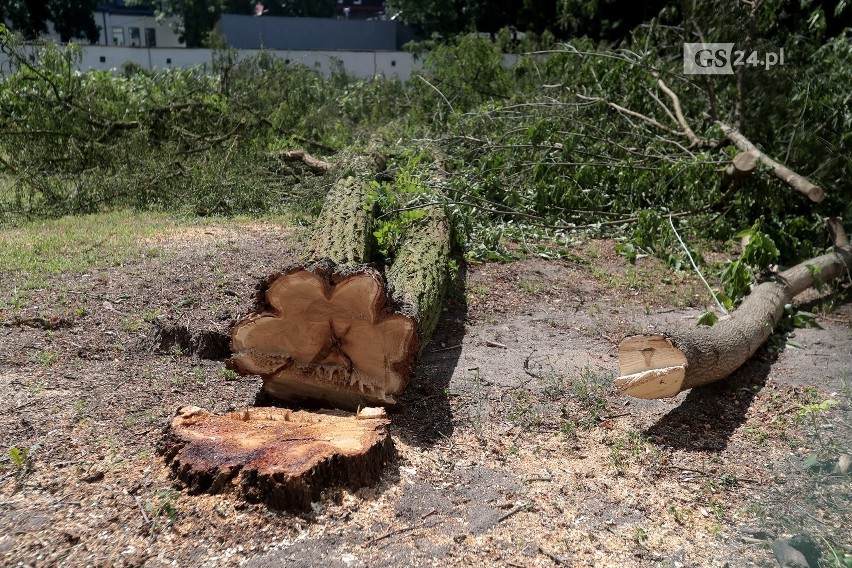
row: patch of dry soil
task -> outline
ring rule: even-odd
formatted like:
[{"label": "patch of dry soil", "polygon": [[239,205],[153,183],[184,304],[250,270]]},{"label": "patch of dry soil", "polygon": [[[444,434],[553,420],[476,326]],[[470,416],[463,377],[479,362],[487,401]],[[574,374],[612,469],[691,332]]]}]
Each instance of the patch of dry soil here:
[{"label": "patch of dry soil", "polygon": [[[0,564],[8,566],[395,566],[399,565],[548,566],[774,566],[770,544],[774,538],[804,532],[816,544],[823,567],[852,549],[849,530],[850,478],[831,471],[839,453],[849,453],[852,406],[852,308],[848,303],[820,321],[824,329],[800,330],[797,339],[805,349],[788,349],[775,358],[763,351],[726,382],[658,402],[620,398],[609,385],[616,372],[616,343],[625,333],[694,319],[704,298],[701,287],[689,276],[673,277],[651,258],[630,266],[614,254],[611,241],[588,242],[573,260],[519,262],[468,267],[463,291],[455,291],[399,410],[391,415],[397,457],[379,485],[354,492],[331,488],[310,514],[294,515],[242,502],[229,495],[193,496],[174,490],[162,459],[154,451],[163,427],[179,405],[196,405],[220,413],[263,402],[259,380],[234,377],[224,370],[218,349],[187,354],[227,332],[231,323],[250,310],[255,282],[296,259],[293,234],[279,227],[261,225],[159,238],[164,257],[140,257],[123,266],[94,270],[85,276],[61,275],[0,329],[0,450]],[[814,411],[796,420],[802,406],[830,398],[838,402],[826,412]],[[13,286],[13,275],[1,274],[2,287]]]}]

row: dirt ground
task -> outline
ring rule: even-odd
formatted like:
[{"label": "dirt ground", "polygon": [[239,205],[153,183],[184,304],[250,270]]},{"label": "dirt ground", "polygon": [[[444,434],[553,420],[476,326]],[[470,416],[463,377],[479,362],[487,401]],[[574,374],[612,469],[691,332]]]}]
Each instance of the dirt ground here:
[{"label": "dirt ground", "polygon": [[[852,305],[833,296],[805,298],[814,312],[838,303],[830,314],[817,316],[822,329],[797,330],[795,339],[804,348],[760,352],[727,381],[661,401],[642,401],[618,396],[610,386],[617,373],[617,343],[625,334],[672,323],[691,324],[707,297],[691,275],[674,276],[653,259],[640,259],[634,267],[614,253],[612,241],[590,241],[578,246],[572,259],[468,266],[450,297],[439,327],[398,410],[391,414],[396,457],[378,486],[352,491],[333,487],[307,514],[284,513],[226,495],[192,496],[174,488],[155,444],[176,408],[190,403],[219,413],[263,402],[260,379],[235,377],[224,369],[219,333],[251,308],[255,282],[293,261],[300,244],[294,231],[256,222],[228,228],[174,230],[143,243],[142,253],[120,266],[97,267],[84,274],[62,274],[31,294],[31,303],[0,316],[0,451],[0,566],[432,566],[776,566],[770,545],[777,538],[797,537],[813,566],[844,566],[844,554],[852,555],[852,477],[834,471],[839,456],[852,450]],[[166,324],[188,332],[170,343],[156,332]],[[21,274],[0,273],[0,290],[16,287]]]}]

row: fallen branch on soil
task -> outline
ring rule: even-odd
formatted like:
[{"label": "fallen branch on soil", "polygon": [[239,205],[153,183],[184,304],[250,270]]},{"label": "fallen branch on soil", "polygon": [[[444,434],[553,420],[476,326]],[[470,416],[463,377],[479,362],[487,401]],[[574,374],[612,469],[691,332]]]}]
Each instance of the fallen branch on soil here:
[{"label": "fallen branch on soil", "polygon": [[785,307],[797,295],[818,281],[827,282],[839,276],[847,275],[852,263],[852,246],[835,247],[833,252],[811,259],[778,274],[773,281],[759,284],[732,314],[710,327],[678,329],[625,338],[619,345],[620,376],[614,381],[621,393],[640,398],[661,398],[672,397],[684,390],[724,379],[748,360],[768,338],[783,316]]},{"label": "fallen branch on soil", "polygon": [[825,194],[823,190],[805,177],[798,174],[786,166],[777,162],[762,152],[750,141],[746,138],[735,128],[721,122],[717,122],[726,138],[743,152],[752,153],[758,160],[771,168],[775,176],[794,189],[802,193],[815,202],[820,202],[824,200]]}]

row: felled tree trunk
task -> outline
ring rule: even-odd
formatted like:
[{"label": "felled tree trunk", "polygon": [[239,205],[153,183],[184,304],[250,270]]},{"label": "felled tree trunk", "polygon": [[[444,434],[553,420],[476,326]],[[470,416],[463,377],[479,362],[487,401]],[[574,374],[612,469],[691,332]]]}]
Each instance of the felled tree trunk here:
[{"label": "felled tree trunk", "polygon": [[295,411],[279,408],[250,408],[219,417],[193,405],[179,408],[158,448],[171,466],[173,476],[192,493],[219,493],[232,491],[253,502],[264,502],[276,508],[307,510],[324,489],[336,486],[356,488],[378,482],[383,466],[393,455],[393,446],[387,430],[388,422],[382,409],[366,408],[355,414],[338,411]]},{"label": "felled tree trunk", "polygon": [[758,160],[771,168],[774,175],[794,189],[802,193],[815,202],[820,202],[824,200],[825,194],[823,190],[812,182],[784,165],[777,162],[770,157],[766,155],[736,129],[724,123],[717,122],[726,138],[732,142],[739,150],[753,154]]},{"label": "felled tree trunk", "polygon": [[408,235],[389,275],[391,294],[380,271],[365,264],[371,254],[373,217],[368,205],[369,184],[363,172],[340,179],[327,197],[306,255],[311,261],[270,277],[261,287],[255,312],[238,323],[232,330],[232,357],[226,364],[241,374],[258,374],[264,379],[264,389],[272,396],[284,400],[309,398],[343,408],[396,403],[396,398],[408,381],[420,346],[426,342],[437,320],[446,280],[446,264],[449,248],[449,225],[442,213],[430,213],[414,224],[423,234],[422,238]]},{"label": "felled tree trunk", "polygon": [[684,390],[724,379],[748,360],[767,339],[783,316],[785,307],[795,296],[808,288],[817,280],[826,282],[847,273],[852,265],[852,246],[835,247],[834,252],[820,256],[795,266],[777,275],[775,281],[759,284],[731,315],[712,326],[681,329],[626,338],[619,345],[620,377],[614,381],[621,393],[640,398],[662,398],[671,397]]},{"label": "felled tree trunk", "polygon": [[438,322],[449,278],[450,244],[451,229],[449,220],[441,207],[434,206],[427,209],[424,216],[414,221],[406,228],[401,245],[395,260],[387,273],[388,286],[395,304],[400,311],[416,323],[417,342],[422,348],[431,336]]}]

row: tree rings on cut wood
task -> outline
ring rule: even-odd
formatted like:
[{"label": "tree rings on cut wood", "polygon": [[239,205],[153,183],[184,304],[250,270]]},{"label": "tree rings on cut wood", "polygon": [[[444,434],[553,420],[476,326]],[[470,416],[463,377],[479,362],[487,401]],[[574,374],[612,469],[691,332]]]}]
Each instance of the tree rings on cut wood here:
[{"label": "tree rings on cut wood", "polygon": [[408,380],[419,346],[415,320],[405,315],[396,313],[389,307],[382,276],[374,269],[364,266],[353,268],[342,267],[329,263],[318,263],[308,267],[294,269],[271,277],[260,293],[257,310],[239,322],[232,330],[232,358],[226,362],[229,367],[242,374],[258,374],[264,381],[264,389],[274,397],[286,400],[313,399],[327,402],[334,406],[353,409],[359,406],[393,404]]},{"label": "tree rings on cut wood", "polygon": [[329,487],[357,488],[378,482],[384,466],[393,454],[393,445],[388,432],[388,421],[383,410],[365,408],[358,414],[339,411],[293,411],[282,408],[251,408],[218,416],[196,406],[185,406],[178,409],[159,448],[172,470],[173,476],[193,494],[235,491],[250,502],[264,502],[275,508],[305,510]]}]

